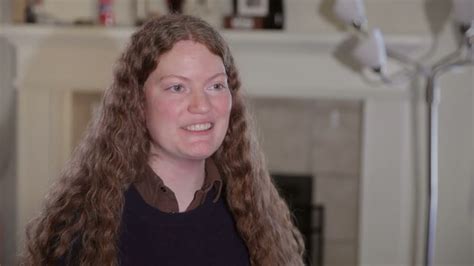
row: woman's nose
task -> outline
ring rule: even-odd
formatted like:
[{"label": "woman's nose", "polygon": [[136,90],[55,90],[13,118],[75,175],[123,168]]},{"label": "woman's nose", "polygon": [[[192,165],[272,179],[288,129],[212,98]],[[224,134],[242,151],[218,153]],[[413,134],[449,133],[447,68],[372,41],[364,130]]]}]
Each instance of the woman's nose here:
[{"label": "woman's nose", "polygon": [[191,96],[191,100],[189,105],[188,110],[193,113],[205,113],[209,111],[211,107],[209,96],[210,95],[207,95],[205,91],[201,90],[194,90]]}]

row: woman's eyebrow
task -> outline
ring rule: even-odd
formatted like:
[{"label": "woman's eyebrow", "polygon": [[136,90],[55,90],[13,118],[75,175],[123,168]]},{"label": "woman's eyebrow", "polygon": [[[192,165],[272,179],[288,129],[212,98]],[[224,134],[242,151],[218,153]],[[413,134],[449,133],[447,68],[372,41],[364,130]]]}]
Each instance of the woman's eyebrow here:
[{"label": "woman's eyebrow", "polygon": [[[189,80],[191,79],[184,76],[173,74],[168,74],[170,75],[166,75],[158,78],[160,79],[157,80],[161,81],[168,78],[175,78],[182,79],[187,81],[191,81]],[[224,72],[218,72],[207,79],[206,82],[208,82],[218,77],[222,76],[227,77],[227,74]]]},{"label": "woman's eyebrow", "polygon": [[228,77],[226,76],[228,75],[224,72],[220,72],[215,74],[214,75],[207,79],[207,83],[208,82],[220,76]]},{"label": "woman's eyebrow", "polygon": [[159,76],[159,81],[161,81],[168,78],[174,78],[183,79],[187,81],[191,80],[190,79],[186,77],[179,75],[173,74],[169,74],[171,75],[167,75],[160,77]]}]

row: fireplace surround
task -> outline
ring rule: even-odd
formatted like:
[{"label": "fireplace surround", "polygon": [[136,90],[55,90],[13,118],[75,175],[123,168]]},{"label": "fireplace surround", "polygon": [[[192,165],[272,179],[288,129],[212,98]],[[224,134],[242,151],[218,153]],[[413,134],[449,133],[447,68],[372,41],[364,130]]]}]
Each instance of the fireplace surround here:
[{"label": "fireplace surround", "polygon": [[[321,163],[317,164],[296,157],[273,152],[274,146],[263,144],[265,152],[269,153],[269,166],[276,171],[285,170],[295,174],[313,173],[315,165],[320,165],[319,176],[315,175],[315,187],[340,187],[343,196],[351,193],[353,186],[348,176],[359,178],[357,200],[358,205],[356,230],[347,230],[357,232],[355,255],[350,255],[351,263],[363,265],[385,260],[403,263],[410,261],[412,233],[411,175],[410,168],[410,125],[411,95],[406,88],[392,89],[368,85],[350,71],[339,65],[331,57],[332,48],[344,37],[338,35],[314,36],[303,34],[279,32],[222,32],[229,41],[241,73],[244,88],[249,97],[261,102],[254,107],[257,121],[278,110],[268,110],[277,103],[290,102],[288,109],[294,108],[299,115],[287,115],[292,120],[327,123],[328,131],[317,131],[329,138],[339,134],[330,127],[346,120],[345,103],[359,114],[360,145],[357,173],[343,170],[333,180],[331,167],[338,167],[339,159],[309,152],[305,155]],[[14,199],[3,202],[7,209],[15,209],[15,215],[3,221],[6,233],[7,246],[21,246],[25,224],[37,211],[47,189],[55,179],[73,149],[75,126],[73,122],[75,94],[101,93],[110,83],[113,63],[133,30],[129,28],[95,28],[40,26],[7,26],[0,29],[0,34],[13,47],[16,62],[3,68],[15,67],[16,76],[4,89],[15,90],[17,111],[15,186],[0,188],[2,193],[10,189]],[[420,47],[420,39],[401,37],[388,38],[387,42],[396,48],[410,52]],[[338,240],[335,244],[334,254],[325,254],[326,265],[337,264],[345,256],[336,254],[354,253],[353,249]],[[328,191],[317,192],[313,203],[317,203],[319,197],[338,197]],[[350,154],[342,153],[342,160],[352,163]],[[292,138],[300,137],[295,133],[285,133]],[[300,105],[307,105],[309,109],[298,109]],[[281,164],[282,160],[293,163],[289,165]],[[339,105],[343,109],[333,108],[331,104]],[[305,123],[298,124],[294,127],[305,127]],[[385,240],[386,244],[382,246],[378,243]],[[2,53],[12,52],[3,48]],[[333,139],[335,146],[341,144]]]}]

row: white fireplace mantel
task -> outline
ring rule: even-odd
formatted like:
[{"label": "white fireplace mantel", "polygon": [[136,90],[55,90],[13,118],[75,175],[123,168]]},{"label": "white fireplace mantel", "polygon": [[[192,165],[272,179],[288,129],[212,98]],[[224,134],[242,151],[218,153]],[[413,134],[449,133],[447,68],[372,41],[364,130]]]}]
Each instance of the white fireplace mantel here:
[{"label": "white fireplace mantel", "polygon": [[[241,74],[244,88],[250,96],[316,98],[342,98],[364,100],[363,137],[363,156],[361,180],[361,196],[359,265],[376,265],[386,262],[394,262],[398,265],[409,265],[412,259],[413,235],[413,174],[411,162],[412,124],[411,94],[409,88],[392,88],[368,85],[363,79],[338,63],[331,54],[344,35],[314,35],[279,32],[256,32],[224,31],[223,35],[229,42]],[[71,109],[72,93],[79,91],[101,91],[111,83],[113,65],[132,33],[133,28],[65,27],[43,26],[6,26],[0,29],[0,35],[15,47],[16,57],[16,77],[12,85],[18,92],[17,105],[18,116],[17,131],[17,171],[16,204],[17,216],[12,218],[18,226],[18,235],[23,236],[23,228],[38,208],[47,189],[71,152]],[[395,49],[410,53],[420,49],[424,42],[422,38],[409,36],[387,38],[387,43]]]},{"label": "white fireplace mantel", "polygon": [[[223,31],[224,37],[228,40],[241,73],[244,86],[250,95],[259,96],[356,98],[361,99],[377,97],[400,98],[409,97],[406,90],[369,85],[359,76],[335,60],[331,54],[337,45],[345,38],[343,34],[319,35],[273,31]],[[109,84],[113,65],[135,28],[69,27],[39,26],[7,26],[0,30],[0,34],[6,37],[17,49],[18,63],[16,87],[20,89],[39,88],[70,90],[73,83],[76,89],[93,89],[102,90]],[[423,42],[422,38],[410,36],[393,36],[386,39],[389,46],[397,50],[410,53],[419,50]],[[30,71],[31,64],[38,64],[39,70]]]}]

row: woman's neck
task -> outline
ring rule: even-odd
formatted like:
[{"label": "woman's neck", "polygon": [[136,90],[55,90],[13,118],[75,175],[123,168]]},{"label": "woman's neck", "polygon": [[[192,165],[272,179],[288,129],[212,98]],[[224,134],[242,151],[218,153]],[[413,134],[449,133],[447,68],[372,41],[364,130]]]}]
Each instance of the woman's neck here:
[{"label": "woman's neck", "polygon": [[185,159],[163,158],[163,156],[152,156],[149,161],[149,165],[158,176],[163,180],[164,184],[172,190],[175,194],[180,212],[184,212],[192,201],[194,197],[195,192],[202,187],[205,177],[205,160],[189,160]]}]

